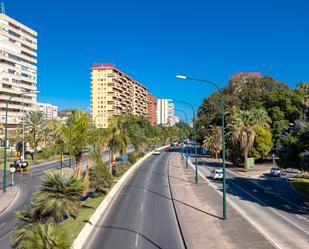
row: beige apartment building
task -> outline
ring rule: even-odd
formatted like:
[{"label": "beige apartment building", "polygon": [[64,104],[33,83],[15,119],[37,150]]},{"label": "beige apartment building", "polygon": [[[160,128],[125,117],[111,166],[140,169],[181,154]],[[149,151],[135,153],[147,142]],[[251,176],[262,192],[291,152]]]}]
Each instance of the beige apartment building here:
[{"label": "beige apartment building", "polygon": [[[2,13],[0,15],[0,119],[3,124],[5,121],[5,115],[6,105],[8,102],[8,127],[16,127],[21,121],[26,112],[33,110],[35,111],[37,82],[37,32],[17,21]],[[26,93],[27,94],[19,95],[22,93]]]},{"label": "beige apartment building", "polygon": [[92,117],[96,127],[103,128],[107,128],[108,117],[131,113],[135,115],[142,115],[147,117],[148,113],[147,106],[147,97],[148,91],[146,87],[129,76],[116,68],[112,64],[108,64],[94,64],[91,70],[91,107]]}]

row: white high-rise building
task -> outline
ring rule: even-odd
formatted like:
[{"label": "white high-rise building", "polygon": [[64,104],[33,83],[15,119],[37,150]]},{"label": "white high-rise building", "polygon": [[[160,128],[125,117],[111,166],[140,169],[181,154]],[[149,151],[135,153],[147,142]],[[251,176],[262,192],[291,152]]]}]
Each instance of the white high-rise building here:
[{"label": "white high-rise building", "polygon": [[157,124],[161,124],[169,126],[170,125],[174,125],[174,103],[169,99],[158,99],[157,106]]},{"label": "white high-rise building", "polygon": [[[37,32],[17,21],[2,13],[0,13],[0,119],[3,124],[5,121],[5,114],[6,106],[8,106],[8,126],[13,128],[17,126],[21,121],[26,112],[35,110],[36,99],[37,95],[36,91],[37,87]],[[21,96],[20,93],[27,93]]]},{"label": "white high-rise building", "polygon": [[57,119],[58,117],[58,107],[50,104],[48,103],[37,103],[36,106],[37,111],[42,112],[44,114],[44,118],[47,119]]}]

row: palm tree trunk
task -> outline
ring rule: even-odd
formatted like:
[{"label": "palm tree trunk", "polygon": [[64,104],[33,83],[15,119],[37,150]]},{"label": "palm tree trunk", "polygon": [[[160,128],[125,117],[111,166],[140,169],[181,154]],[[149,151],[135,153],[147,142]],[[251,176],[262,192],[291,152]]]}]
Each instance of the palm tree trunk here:
[{"label": "palm tree trunk", "polygon": [[245,160],[244,164],[244,168],[247,169],[247,165],[248,153],[248,149],[249,148],[245,147],[244,152],[244,156]]}]

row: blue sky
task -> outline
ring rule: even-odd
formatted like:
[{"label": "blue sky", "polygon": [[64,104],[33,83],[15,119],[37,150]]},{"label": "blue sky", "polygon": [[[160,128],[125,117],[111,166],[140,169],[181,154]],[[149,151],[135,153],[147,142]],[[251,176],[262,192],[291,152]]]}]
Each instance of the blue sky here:
[{"label": "blue sky", "polygon": [[[169,98],[190,101],[196,108],[200,105],[203,98],[215,90],[210,86],[176,79],[175,75],[184,74],[214,81],[222,86],[226,84],[229,76],[238,71],[257,71],[265,75],[270,75],[294,88],[298,81],[309,81],[309,1],[305,0],[232,0],[164,0],[86,0],[56,0],[50,1],[26,0],[5,1],[6,14],[33,28],[38,31],[38,88],[41,92],[37,100],[58,105],[61,109],[71,107],[89,107],[90,67],[93,62],[112,62],[120,69],[147,86],[154,95],[160,98]],[[187,109],[177,104],[177,108]]]}]

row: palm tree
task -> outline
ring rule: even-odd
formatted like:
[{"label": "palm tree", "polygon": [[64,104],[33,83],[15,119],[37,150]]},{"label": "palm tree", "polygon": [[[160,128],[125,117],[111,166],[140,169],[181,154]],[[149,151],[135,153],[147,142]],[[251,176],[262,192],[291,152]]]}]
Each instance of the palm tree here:
[{"label": "palm tree", "polygon": [[54,223],[58,223],[62,221],[65,215],[70,215],[76,217],[78,214],[80,206],[80,199],[83,193],[83,184],[82,180],[77,180],[75,176],[71,173],[65,172],[62,173],[58,171],[47,171],[43,177],[40,189],[40,192],[36,193],[35,200],[37,208],[38,208],[43,216],[47,216]]},{"label": "palm tree", "polygon": [[247,168],[247,160],[249,151],[254,144],[256,135],[255,128],[258,124],[263,127],[267,127],[270,120],[265,110],[260,110],[246,111],[238,110],[236,113],[234,109],[232,116],[229,112],[227,119],[229,122],[227,126],[228,131],[227,135],[232,141],[235,144],[239,143],[240,147],[244,154],[245,160],[244,166]]},{"label": "palm tree", "polygon": [[27,113],[25,125],[25,131],[26,131],[30,134],[31,140],[30,138],[31,144],[34,148],[36,154],[39,138],[40,132],[41,132],[43,127],[44,121],[44,117],[42,113],[43,112],[36,111],[32,111],[28,113]]},{"label": "palm tree", "polygon": [[107,145],[110,149],[112,157],[112,160],[114,160],[115,153],[119,152],[122,154],[124,153],[126,149],[130,142],[130,140],[126,132],[121,129],[117,118],[113,117],[109,119],[108,126],[108,134],[106,142]]},{"label": "palm tree", "polygon": [[205,137],[204,142],[204,146],[212,152],[215,153],[215,157],[217,160],[218,156],[218,155],[222,149],[222,130],[220,126],[214,126],[210,125],[210,134]]},{"label": "palm tree", "polygon": [[64,231],[57,226],[53,224],[36,224],[31,230],[27,230],[21,231],[22,230],[17,230],[13,238],[13,244],[14,248],[19,249],[31,248],[32,249],[69,249],[70,245],[69,241]]}]

